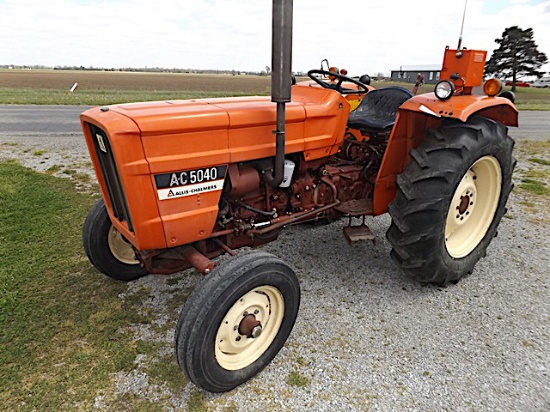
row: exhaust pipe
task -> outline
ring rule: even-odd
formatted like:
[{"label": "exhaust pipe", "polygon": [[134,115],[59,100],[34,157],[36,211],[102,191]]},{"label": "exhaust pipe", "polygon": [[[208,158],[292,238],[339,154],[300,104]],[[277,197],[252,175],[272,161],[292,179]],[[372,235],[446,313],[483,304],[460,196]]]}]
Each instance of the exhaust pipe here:
[{"label": "exhaust pipe", "polygon": [[293,0],[273,0],[272,23],[272,67],[271,90],[271,101],[277,103],[277,109],[276,130],[272,132],[276,135],[276,154],[273,167],[273,171],[268,171],[264,176],[266,183],[273,187],[279,186],[283,179],[284,174],[285,140],[285,104],[291,101],[291,86],[292,40],[292,30]]}]

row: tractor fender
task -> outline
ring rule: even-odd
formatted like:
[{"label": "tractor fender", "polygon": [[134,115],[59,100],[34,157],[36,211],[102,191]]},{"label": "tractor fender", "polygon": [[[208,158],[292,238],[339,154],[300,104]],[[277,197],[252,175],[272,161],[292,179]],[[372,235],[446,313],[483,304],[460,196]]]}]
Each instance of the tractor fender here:
[{"label": "tractor fender", "polygon": [[444,118],[454,118],[466,123],[472,115],[480,115],[508,126],[518,127],[518,112],[512,102],[505,98],[471,95],[455,96],[446,101],[438,100],[434,93],[413,96],[399,108],[395,124],[390,135],[388,142],[376,180],[373,198],[373,215],[379,215],[387,212],[389,205],[396,195],[396,177],[402,173],[409,162],[411,150],[418,147],[425,139],[427,128],[438,128]]},{"label": "tractor fender", "polygon": [[518,127],[518,112],[513,103],[509,99],[498,97],[491,97],[483,95],[473,95],[455,96],[448,100],[442,101],[437,98],[433,92],[427,94],[417,95],[410,99],[401,106],[399,110],[407,110],[426,114],[437,117],[448,117],[457,119],[465,122],[474,114],[480,115],[502,123],[507,126]]}]

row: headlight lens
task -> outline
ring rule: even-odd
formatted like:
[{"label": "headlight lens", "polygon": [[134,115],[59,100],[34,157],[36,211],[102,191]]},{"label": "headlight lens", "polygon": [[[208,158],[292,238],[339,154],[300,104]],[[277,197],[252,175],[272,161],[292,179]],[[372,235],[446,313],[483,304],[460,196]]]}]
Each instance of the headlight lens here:
[{"label": "headlight lens", "polygon": [[492,78],[491,78],[484,83],[483,88],[485,94],[491,97],[495,96],[502,91],[502,84],[498,79]]},{"label": "headlight lens", "polygon": [[435,89],[434,91],[437,98],[441,100],[446,100],[450,98],[454,94],[455,88],[453,83],[447,80],[443,80],[436,84]]}]

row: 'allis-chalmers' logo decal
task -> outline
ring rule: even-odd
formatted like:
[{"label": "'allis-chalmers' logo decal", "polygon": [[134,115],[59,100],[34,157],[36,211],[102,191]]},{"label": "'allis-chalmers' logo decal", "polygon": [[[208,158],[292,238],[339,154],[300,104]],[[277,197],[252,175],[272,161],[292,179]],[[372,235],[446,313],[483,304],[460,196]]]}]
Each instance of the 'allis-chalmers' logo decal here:
[{"label": "'allis-chalmers' logo decal", "polygon": [[154,176],[159,200],[164,200],[194,195],[198,195],[206,192],[219,191],[223,189],[225,174],[228,166],[223,165],[197,169],[160,174]]},{"label": "'allis-chalmers' logo decal", "polygon": [[97,132],[96,137],[97,141],[101,151],[102,151],[105,153],[107,153],[106,145],[105,144],[102,136],[98,133]]}]

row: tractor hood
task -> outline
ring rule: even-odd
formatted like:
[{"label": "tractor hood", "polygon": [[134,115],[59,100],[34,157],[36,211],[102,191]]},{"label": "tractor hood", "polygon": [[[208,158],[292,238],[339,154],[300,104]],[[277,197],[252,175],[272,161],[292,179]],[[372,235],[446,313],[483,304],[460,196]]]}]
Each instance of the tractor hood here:
[{"label": "tractor hood", "polygon": [[[122,104],[90,109],[80,115],[82,122],[95,124],[108,134],[120,134],[123,128],[130,132],[140,134],[146,159],[154,166],[159,157],[166,159],[169,154],[195,163],[185,155],[190,156],[203,146],[205,155],[215,155],[222,162],[236,162],[273,156],[275,145],[273,134],[276,125],[277,105],[271,101],[269,96],[253,96],[135,103]],[[286,104],[287,143],[286,153],[303,152],[308,160],[326,156],[333,151],[333,146],[342,140],[349,111],[349,103],[338,93],[332,90],[303,86],[292,86],[292,101]]]},{"label": "tractor hood", "polygon": [[[183,161],[191,167],[205,156],[219,163],[236,162],[273,156],[275,145],[273,134],[276,124],[277,104],[271,101],[269,96],[254,96],[250,97],[237,97],[121,104],[94,108],[82,113],[81,118],[85,132],[88,124],[94,124],[104,130],[108,137],[115,134],[128,133],[140,136],[145,157],[150,164],[153,172],[170,159]],[[311,160],[329,155],[337,143],[342,140],[349,112],[349,104],[344,97],[332,90],[303,86],[292,86],[292,101],[286,104],[286,116],[287,134],[286,153],[305,152],[306,159]]]},{"label": "tractor hood", "polygon": [[[107,109],[125,116],[134,121],[140,130],[143,136],[174,134],[189,132],[224,129],[275,124],[276,104],[271,102],[268,96],[187,100],[134,103],[111,106]],[[305,120],[306,115],[303,103],[297,102],[288,104],[287,122],[301,122]]]}]

